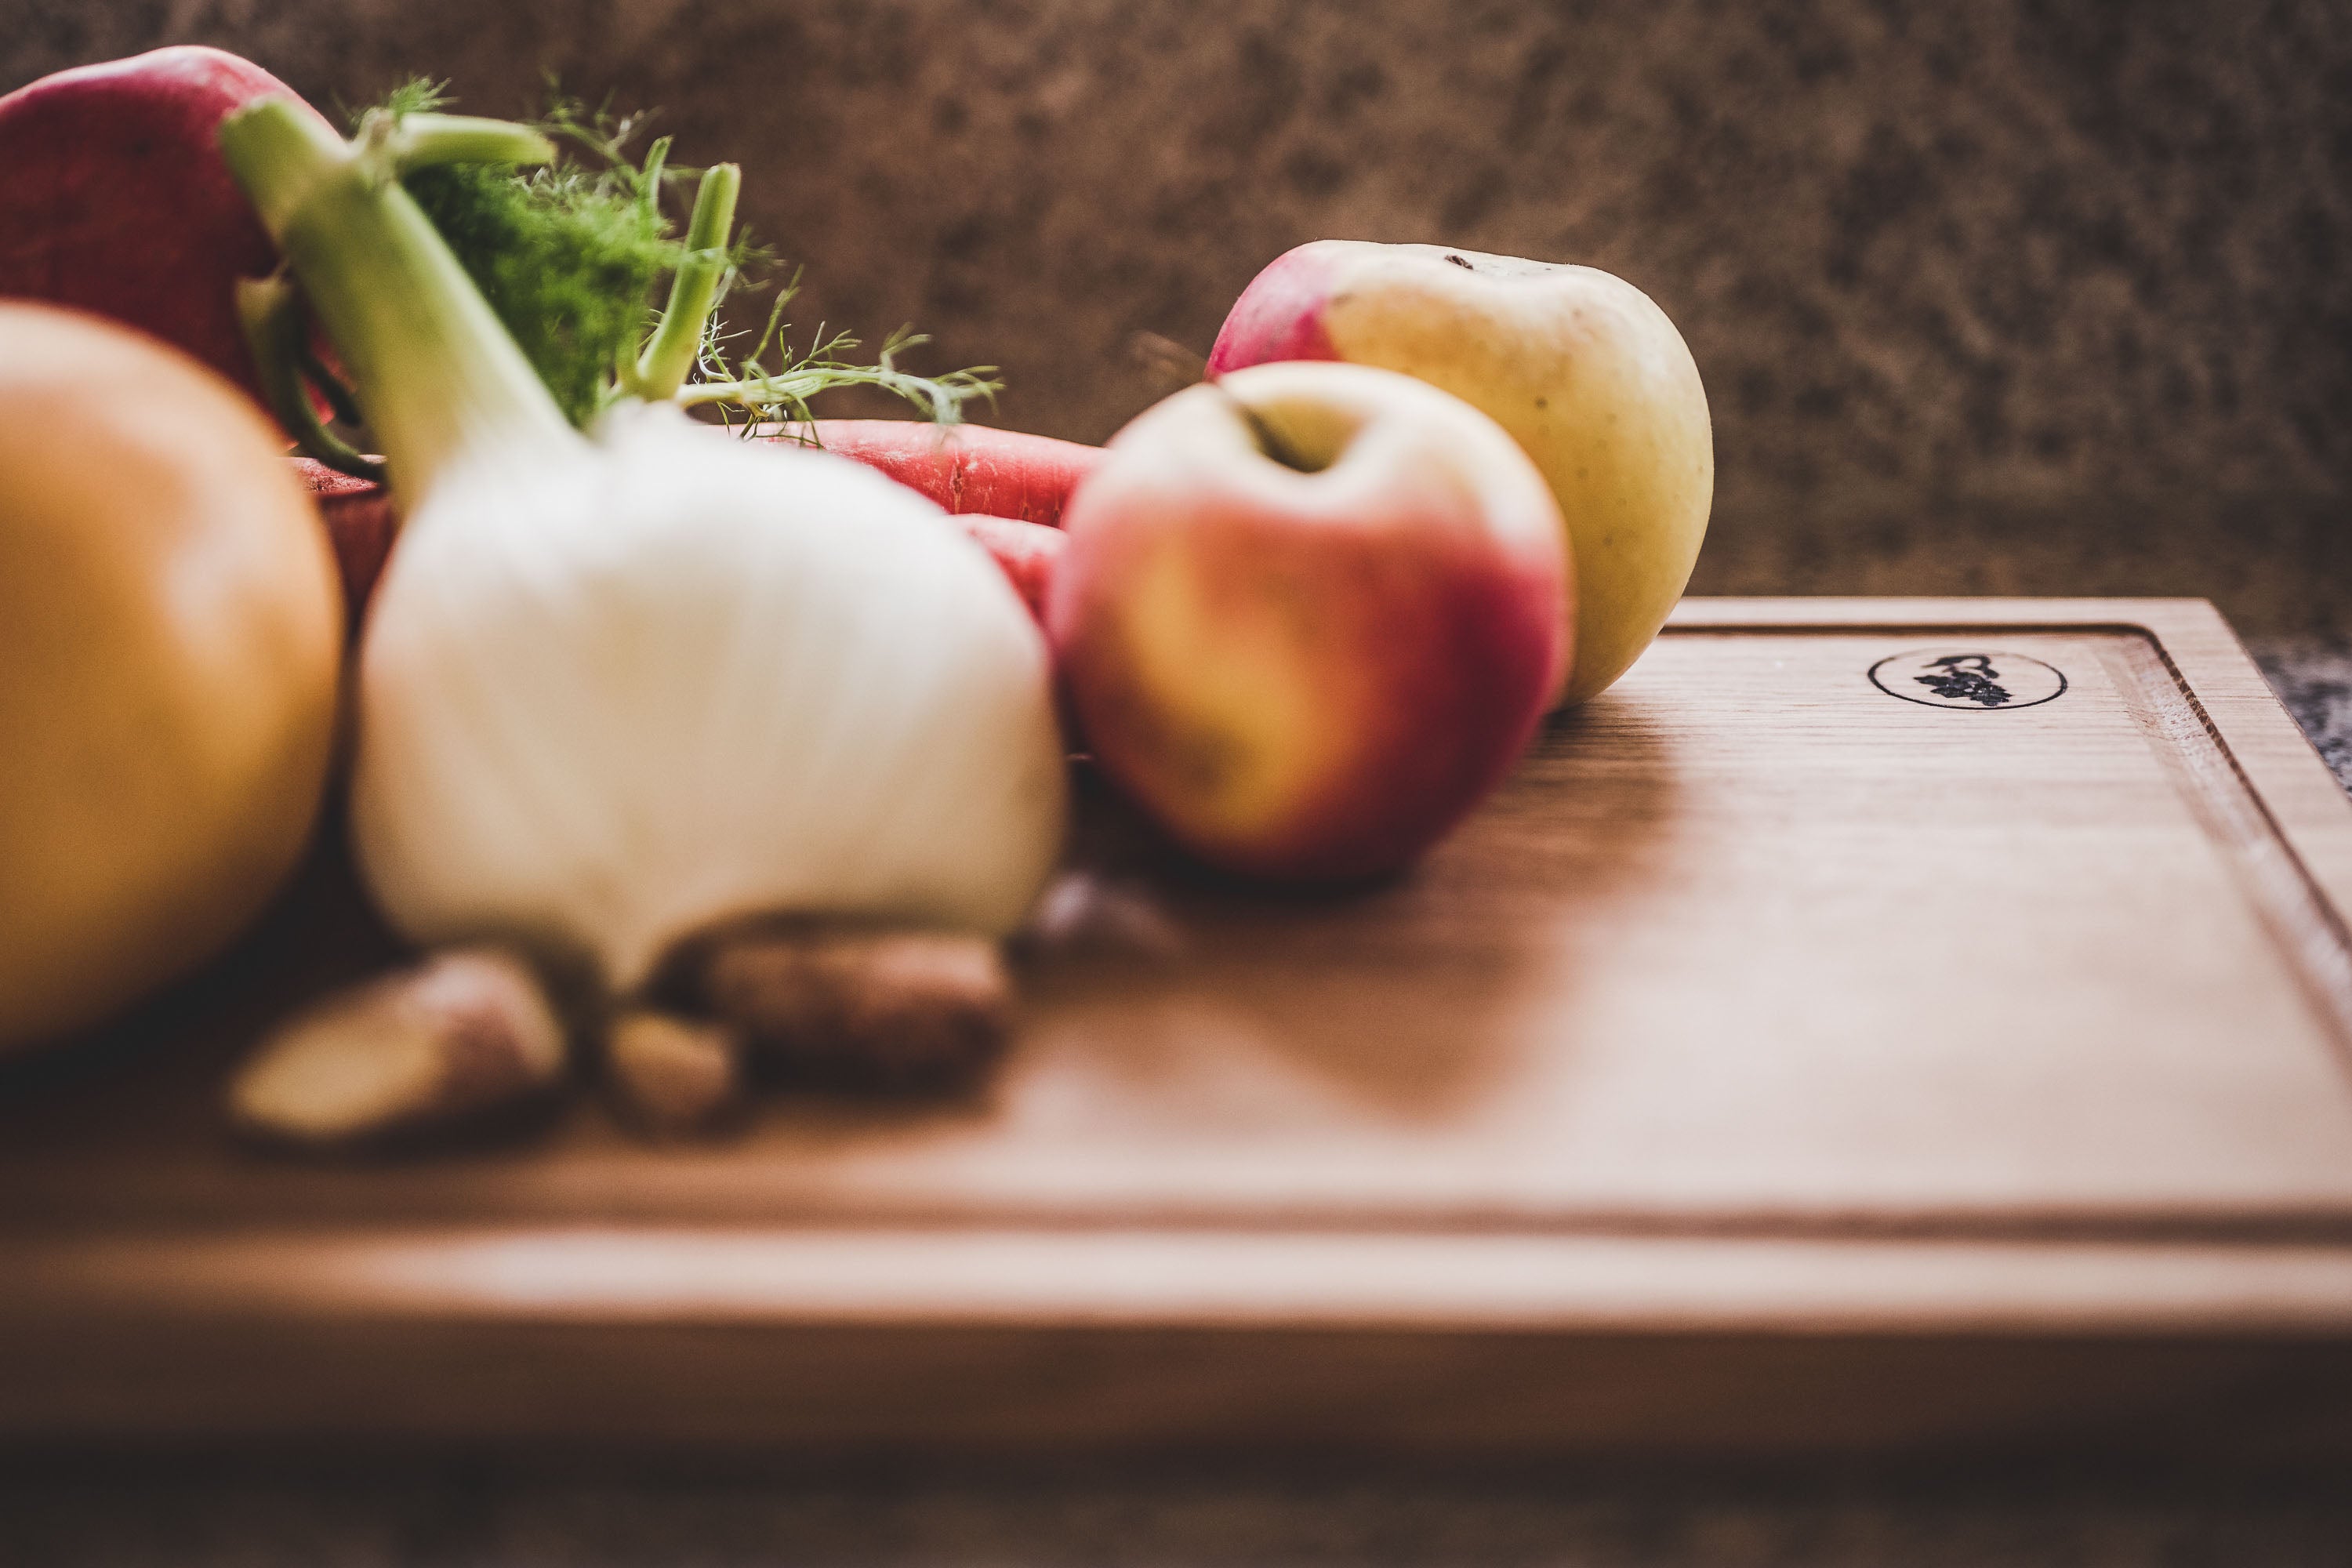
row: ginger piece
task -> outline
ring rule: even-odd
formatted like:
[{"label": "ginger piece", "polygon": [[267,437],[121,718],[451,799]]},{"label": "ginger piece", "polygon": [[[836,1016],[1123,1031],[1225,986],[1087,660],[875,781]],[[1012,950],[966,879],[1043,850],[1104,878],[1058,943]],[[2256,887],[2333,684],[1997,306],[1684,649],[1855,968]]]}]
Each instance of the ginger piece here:
[{"label": "ginger piece", "polygon": [[743,1044],[737,1033],[724,1024],[690,1019],[643,1008],[624,1012],[612,1025],[605,1040],[608,1078],[629,1112],[656,1133],[681,1133],[705,1129],[741,1104],[743,1094]]},{"label": "ginger piece", "polygon": [[699,1008],[735,1029],[752,1048],[797,1076],[867,1089],[950,1088],[966,1081],[1003,1050],[1010,1030],[1011,987],[998,945],[983,937],[950,933],[824,930],[752,924],[714,933],[691,963],[688,989]]},{"label": "ginger piece", "polygon": [[318,1147],[349,1144],[455,1121],[524,1098],[555,1084],[566,1066],[565,1031],[534,972],[518,957],[496,949],[476,948],[447,951],[416,966],[331,995],[282,1025],[239,1070],[229,1089],[229,1110],[239,1129],[274,1140]]}]

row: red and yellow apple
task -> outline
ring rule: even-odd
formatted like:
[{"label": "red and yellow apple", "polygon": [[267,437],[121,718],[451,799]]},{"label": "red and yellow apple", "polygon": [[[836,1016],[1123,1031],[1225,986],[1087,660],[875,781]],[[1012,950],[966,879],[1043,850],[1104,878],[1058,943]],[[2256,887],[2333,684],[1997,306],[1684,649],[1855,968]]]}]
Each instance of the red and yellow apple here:
[{"label": "red and yellow apple", "polygon": [[62,70],[0,97],[0,296],[41,300],[115,319],[190,353],[267,406],[236,306],[236,281],[267,275],[279,264],[278,251],[226,163],[215,140],[222,119],[259,98],[297,99],[289,87],[249,60],[204,46],[176,44],[133,57]]},{"label": "red and yellow apple", "polygon": [[1548,479],[1568,531],[1576,568],[1575,669],[1561,700],[1578,703],[1609,687],[1649,645],[1686,584],[1709,519],[1715,469],[1706,395],[1688,348],[1664,311],[1632,284],[1599,269],[1418,245],[1326,240],[1297,247],[1269,265],[1245,289],[1229,313],[1207,363],[1212,377],[1265,362],[1337,360],[1399,371],[1440,387],[1482,409],[1510,433]]},{"label": "red and yellow apple", "polygon": [[1416,858],[1489,791],[1522,752],[1559,685],[1568,654],[1570,569],[1556,505],[1540,474],[1497,424],[1458,399],[1397,373],[1336,363],[1281,363],[1238,372],[1169,397],[1124,428],[1065,512],[1067,542],[1048,595],[1047,627],[1078,726],[1098,765],[1178,842],[1212,864],[1247,875],[1298,880],[1348,879],[1391,872]]}]

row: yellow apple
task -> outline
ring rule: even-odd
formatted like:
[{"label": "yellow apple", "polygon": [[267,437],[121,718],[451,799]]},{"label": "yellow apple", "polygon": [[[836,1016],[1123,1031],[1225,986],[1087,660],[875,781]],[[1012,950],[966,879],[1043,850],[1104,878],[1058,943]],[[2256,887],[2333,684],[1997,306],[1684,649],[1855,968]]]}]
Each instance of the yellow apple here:
[{"label": "yellow apple", "polygon": [[1685,589],[1705,533],[1711,506],[1714,461],[1706,397],[1688,346],[1662,310],[1637,288],[1603,270],[1431,246],[1328,240],[1297,247],[1262,270],[1230,311],[1208,361],[1211,376],[1274,360],[1336,360],[1399,371],[1443,388],[1486,413],[1510,434],[1543,473],[1559,504],[1574,559],[1576,647],[1563,703],[1580,702],[1608,688],[1645,649]]}]

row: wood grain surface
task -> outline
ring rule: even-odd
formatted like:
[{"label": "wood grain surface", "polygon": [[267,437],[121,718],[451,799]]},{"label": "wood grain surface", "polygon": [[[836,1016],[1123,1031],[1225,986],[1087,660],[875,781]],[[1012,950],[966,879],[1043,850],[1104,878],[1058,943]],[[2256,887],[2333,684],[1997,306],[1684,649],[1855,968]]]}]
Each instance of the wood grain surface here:
[{"label": "wood grain surface", "polygon": [[[2200,601],[1698,600],[1611,694],[1554,722],[1504,790],[1409,878],[1339,896],[1273,896],[1191,873],[1100,797],[1025,949],[1020,1045],[979,1097],[922,1107],[784,1099],[722,1143],[648,1148],[584,1101],[501,1143],[341,1165],[268,1157],[228,1138],[217,1105],[221,1075],[267,1020],[391,951],[332,857],[227,963],[81,1049],[0,1077],[0,1433],[20,1439],[174,1436],[903,1446],[1223,1445],[1762,1449],[2041,1442],[2352,1453],[2352,808],[2216,615]],[[1944,651],[2008,665],[2013,704],[1923,702],[1909,656]]]}]

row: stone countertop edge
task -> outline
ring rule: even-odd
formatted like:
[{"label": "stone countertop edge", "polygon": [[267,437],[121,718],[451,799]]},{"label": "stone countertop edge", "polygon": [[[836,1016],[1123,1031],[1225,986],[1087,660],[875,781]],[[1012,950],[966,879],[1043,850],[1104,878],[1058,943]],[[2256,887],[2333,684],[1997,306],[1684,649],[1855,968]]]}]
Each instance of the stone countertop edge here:
[{"label": "stone countertop edge", "polygon": [[2249,648],[2274,691],[2347,792],[2352,790],[2352,639],[2253,639],[2248,641]]}]

